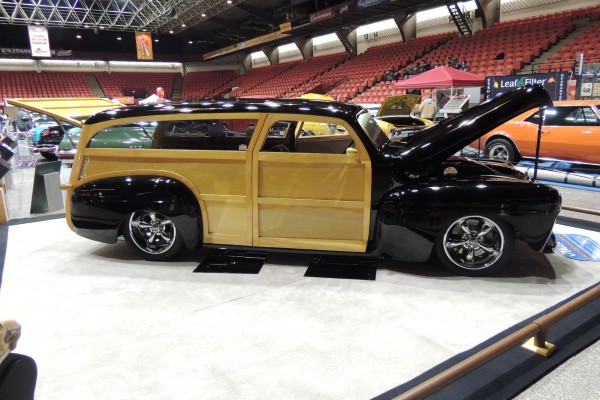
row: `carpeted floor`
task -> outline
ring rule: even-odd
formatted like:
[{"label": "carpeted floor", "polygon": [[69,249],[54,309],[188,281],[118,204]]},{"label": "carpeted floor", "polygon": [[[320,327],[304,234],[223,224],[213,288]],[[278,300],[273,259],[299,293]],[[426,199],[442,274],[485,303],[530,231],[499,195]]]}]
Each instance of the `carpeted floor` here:
[{"label": "carpeted floor", "polygon": [[[379,396],[476,347],[497,335],[600,281],[600,262],[575,262],[557,253],[545,257],[520,246],[511,267],[496,277],[470,278],[451,275],[435,262],[420,264],[381,262],[374,281],[304,277],[311,256],[294,254],[273,254],[257,274],[192,273],[207,252],[190,252],[174,262],[152,263],[138,260],[123,242],[108,246],[81,238],[70,231],[63,218],[10,226],[0,298],[0,316],[17,319],[24,327],[17,351],[35,358],[39,371],[36,399],[214,399],[233,398],[256,399],[364,399]],[[558,233],[583,232],[573,228],[557,226]],[[600,242],[599,233],[584,232]]]}]

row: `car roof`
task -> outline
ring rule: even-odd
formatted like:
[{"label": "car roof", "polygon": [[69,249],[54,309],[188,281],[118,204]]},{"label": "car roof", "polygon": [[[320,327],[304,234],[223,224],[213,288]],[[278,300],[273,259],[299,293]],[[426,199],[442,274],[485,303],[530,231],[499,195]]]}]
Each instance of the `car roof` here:
[{"label": "car roof", "polygon": [[212,113],[252,113],[250,112],[305,114],[339,118],[352,121],[358,113],[364,110],[361,106],[331,101],[316,100],[295,98],[291,99],[256,99],[243,98],[237,99],[210,100],[170,103],[162,103],[150,105],[124,107],[98,113],[86,120],[85,126],[119,118],[131,118],[169,114]]}]

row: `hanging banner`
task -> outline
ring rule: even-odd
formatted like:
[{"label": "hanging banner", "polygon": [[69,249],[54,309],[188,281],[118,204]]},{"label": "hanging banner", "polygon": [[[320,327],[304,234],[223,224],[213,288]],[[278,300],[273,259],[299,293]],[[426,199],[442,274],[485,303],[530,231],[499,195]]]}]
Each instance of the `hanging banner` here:
[{"label": "hanging banner", "polygon": [[49,41],[48,32],[46,28],[42,26],[28,26],[29,38],[31,50],[32,57],[51,57],[51,54]]},{"label": "hanging banner", "polygon": [[135,32],[136,45],[137,53],[137,60],[153,60],[153,56],[152,43],[151,33],[147,32]]},{"label": "hanging banner", "polygon": [[542,85],[548,92],[554,101],[567,99],[567,88],[569,72],[556,72],[554,73],[533,74],[523,75],[493,76],[487,76],[485,82],[485,99],[488,100],[506,92],[523,86],[529,84],[535,84]]}]

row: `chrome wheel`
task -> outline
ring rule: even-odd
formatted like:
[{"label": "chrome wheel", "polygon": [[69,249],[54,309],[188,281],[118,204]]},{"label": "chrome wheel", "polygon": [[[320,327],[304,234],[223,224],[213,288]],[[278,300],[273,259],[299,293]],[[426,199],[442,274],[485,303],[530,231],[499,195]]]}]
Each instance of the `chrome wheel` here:
[{"label": "chrome wheel", "polygon": [[128,221],[126,238],[128,242],[144,256],[151,259],[155,256],[165,255],[172,249],[178,241],[177,229],[174,223],[167,217],[159,213],[146,210],[148,211],[138,211],[131,214]]},{"label": "chrome wheel", "polygon": [[491,146],[490,145],[489,154],[489,158],[490,158],[503,161],[509,161],[509,155],[508,150],[505,145],[501,144],[496,144]]},{"label": "chrome wheel", "polygon": [[488,218],[480,216],[467,216],[457,220],[448,227],[443,237],[443,247],[445,255],[450,262],[462,270],[474,271],[483,270],[490,268],[496,264],[502,256],[505,249],[505,236],[502,229],[495,222]]},{"label": "chrome wheel", "polygon": [[517,161],[517,156],[516,151],[512,144],[508,140],[501,138],[497,138],[488,142],[485,150],[487,157],[493,159],[503,161]]}]

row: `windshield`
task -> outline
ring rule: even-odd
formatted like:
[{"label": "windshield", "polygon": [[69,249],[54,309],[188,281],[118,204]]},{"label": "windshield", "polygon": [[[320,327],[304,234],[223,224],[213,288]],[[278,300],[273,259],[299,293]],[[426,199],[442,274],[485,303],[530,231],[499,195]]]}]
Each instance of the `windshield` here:
[{"label": "windshield", "polygon": [[366,110],[358,115],[358,121],[360,125],[371,141],[379,151],[388,140],[387,136],[379,126],[377,122],[373,116]]}]

